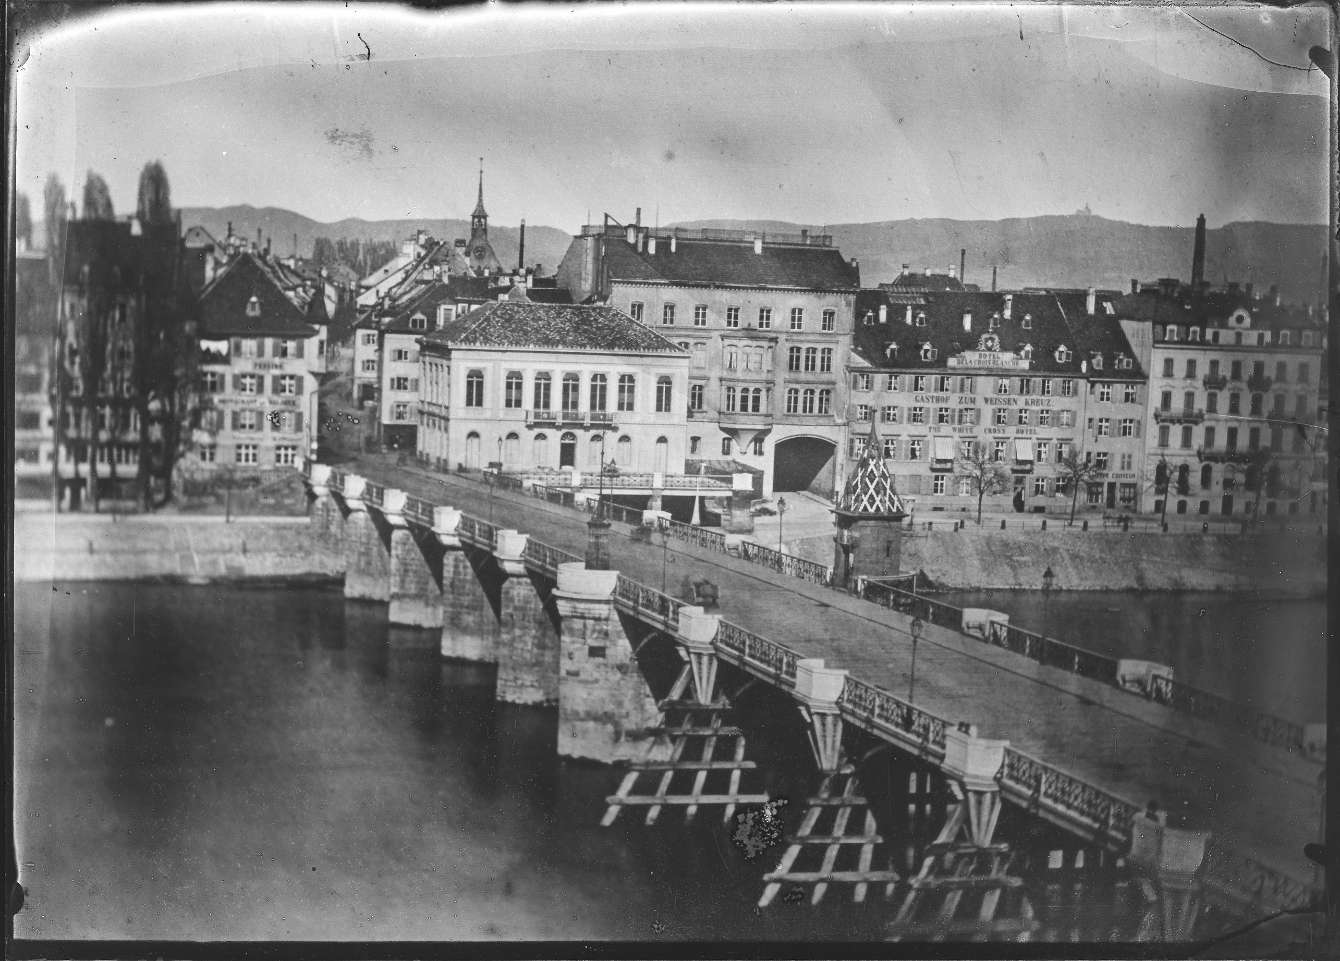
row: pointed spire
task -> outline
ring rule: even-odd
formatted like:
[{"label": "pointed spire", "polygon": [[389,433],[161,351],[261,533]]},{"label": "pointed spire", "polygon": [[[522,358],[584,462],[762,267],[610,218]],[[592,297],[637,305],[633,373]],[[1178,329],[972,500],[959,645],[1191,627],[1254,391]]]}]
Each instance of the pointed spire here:
[{"label": "pointed spire", "polygon": [[481,218],[486,218],[487,216],[484,206],[483,193],[483,180],[484,176],[483,169],[483,157],[480,157],[478,196],[477,204],[472,217]]},{"label": "pointed spire", "polygon": [[907,512],[904,503],[897,493],[894,482],[885,462],[876,420],[872,417],[870,431],[861,454],[837,502],[836,509],[841,512],[852,514],[905,516]]}]

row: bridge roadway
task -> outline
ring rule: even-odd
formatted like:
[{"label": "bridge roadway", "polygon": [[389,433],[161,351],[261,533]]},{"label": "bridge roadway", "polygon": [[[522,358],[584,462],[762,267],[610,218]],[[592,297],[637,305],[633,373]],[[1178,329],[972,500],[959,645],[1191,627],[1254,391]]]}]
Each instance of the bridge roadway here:
[{"label": "bridge roadway", "polygon": [[[1210,830],[1218,844],[1300,884],[1312,884],[1316,875],[1301,851],[1320,831],[1319,764],[1080,676],[1049,667],[942,627],[927,625],[916,654],[915,705],[949,721],[977,723],[983,737],[1009,739],[1011,746],[1104,791],[1141,805],[1154,798],[1170,815],[1170,822]],[[666,574],[666,592],[677,596],[685,575],[706,576],[721,588],[719,613],[727,620],[886,689],[899,698],[907,695],[911,666],[909,617],[822,586],[806,583],[732,557],[670,541]],[[367,457],[339,467],[436,504],[455,507],[481,519],[492,520],[580,557],[586,550],[585,515],[508,490],[490,491],[478,481]],[[614,523],[610,540],[611,567],[653,588],[662,584],[662,546],[629,540],[626,526]],[[1240,886],[1252,888],[1259,882],[1242,876]]]}]

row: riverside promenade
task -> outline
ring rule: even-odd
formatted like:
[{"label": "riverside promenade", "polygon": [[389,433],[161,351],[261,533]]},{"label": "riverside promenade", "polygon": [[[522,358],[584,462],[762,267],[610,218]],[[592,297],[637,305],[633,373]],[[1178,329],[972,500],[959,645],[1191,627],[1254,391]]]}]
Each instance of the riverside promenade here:
[{"label": "riverside promenade", "polygon": [[[1007,739],[1013,747],[1140,809],[1152,799],[1177,823],[1212,833],[1211,855],[1218,882],[1255,895],[1263,910],[1304,900],[1317,875],[1301,849],[1318,837],[1321,822],[1320,763],[1217,725],[981,643],[950,629],[928,624],[916,653],[915,706],[950,721],[976,724],[984,737]],[[682,544],[649,544],[628,538],[628,526],[616,524],[610,547],[611,567],[639,582],[678,595],[684,578],[706,576],[720,586],[720,614],[727,620],[902,697],[910,690],[912,659],[908,617],[836,591],[775,573],[735,558]],[[504,489],[489,489],[475,480],[367,457],[340,467],[433,504],[451,506],[580,557],[586,546],[585,514]]]}]

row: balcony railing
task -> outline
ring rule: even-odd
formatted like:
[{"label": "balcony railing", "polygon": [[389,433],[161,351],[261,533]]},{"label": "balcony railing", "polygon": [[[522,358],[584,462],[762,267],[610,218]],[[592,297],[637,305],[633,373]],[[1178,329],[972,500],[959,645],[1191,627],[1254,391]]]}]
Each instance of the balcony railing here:
[{"label": "balcony railing", "polygon": [[730,412],[721,411],[718,416],[718,422],[723,426],[750,426],[771,427],[774,421],[773,414],[769,412],[756,412],[752,413],[739,411]]},{"label": "balcony railing", "polygon": [[1182,408],[1180,409],[1156,409],[1154,415],[1156,422],[1161,423],[1175,422],[1197,424],[1201,423],[1206,417],[1204,409]]},{"label": "balcony railing", "polygon": [[1252,457],[1251,452],[1235,448],[1231,449],[1223,448],[1206,448],[1202,447],[1195,450],[1199,462],[1206,463],[1220,463],[1245,464],[1251,461]]},{"label": "balcony railing", "polygon": [[587,414],[589,425],[593,428],[610,429],[614,429],[616,425],[614,413],[609,411],[592,411]]},{"label": "balcony railing", "polygon": [[557,426],[559,422],[559,417],[558,412],[550,410],[539,410],[529,409],[524,412],[527,426]]},{"label": "balcony railing", "polygon": [[1227,376],[1222,374],[1212,375],[1207,375],[1202,380],[1203,384],[1207,390],[1222,390],[1227,386],[1228,382]]},{"label": "balcony railing", "polygon": [[1248,389],[1253,392],[1260,393],[1269,390],[1273,384],[1273,379],[1268,376],[1254,374],[1248,378],[1247,383]]}]

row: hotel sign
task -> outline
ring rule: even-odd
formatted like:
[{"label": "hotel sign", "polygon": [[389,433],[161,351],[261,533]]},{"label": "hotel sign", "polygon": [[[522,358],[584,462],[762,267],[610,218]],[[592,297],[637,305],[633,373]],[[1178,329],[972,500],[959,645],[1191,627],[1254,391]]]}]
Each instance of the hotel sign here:
[{"label": "hotel sign", "polygon": [[947,366],[951,368],[963,368],[996,369],[1018,371],[1026,371],[1031,369],[1031,360],[1022,358],[1012,352],[971,350],[947,358]]}]

